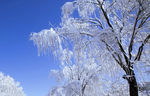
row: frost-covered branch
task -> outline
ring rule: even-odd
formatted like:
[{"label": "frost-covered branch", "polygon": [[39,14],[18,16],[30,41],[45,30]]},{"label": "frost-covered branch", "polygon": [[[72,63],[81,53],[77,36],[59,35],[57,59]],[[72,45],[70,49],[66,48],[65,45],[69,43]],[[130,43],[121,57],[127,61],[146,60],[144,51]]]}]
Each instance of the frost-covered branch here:
[{"label": "frost-covered branch", "polygon": [[134,60],[135,60],[139,61],[142,54],[143,48],[146,43],[147,43],[150,38],[150,34],[145,38],[144,43],[143,41],[140,47],[139,46],[138,52]]}]

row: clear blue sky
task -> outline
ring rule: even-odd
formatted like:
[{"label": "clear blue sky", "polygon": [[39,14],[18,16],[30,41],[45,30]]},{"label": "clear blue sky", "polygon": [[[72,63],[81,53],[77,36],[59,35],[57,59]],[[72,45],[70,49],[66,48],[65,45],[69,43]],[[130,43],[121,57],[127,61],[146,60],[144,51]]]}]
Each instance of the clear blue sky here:
[{"label": "clear blue sky", "polygon": [[0,0],[0,71],[12,77],[17,81],[21,82],[21,86],[22,85],[27,96],[45,96],[49,90],[50,88],[56,84],[55,80],[50,77],[49,75],[50,69],[59,68],[54,64],[58,62],[56,61],[58,60],[54,59],[52,55],[46,56],[38,56],[36,46],[34,46],[32,41],[29,40],[29,36],[31,32],[38,32],[43,29],[48,28],[50,28],[50,23],[56,26],[59,24],[61,17],[61,7],[65,2],[70,1],[74,1],[72,0]]}]

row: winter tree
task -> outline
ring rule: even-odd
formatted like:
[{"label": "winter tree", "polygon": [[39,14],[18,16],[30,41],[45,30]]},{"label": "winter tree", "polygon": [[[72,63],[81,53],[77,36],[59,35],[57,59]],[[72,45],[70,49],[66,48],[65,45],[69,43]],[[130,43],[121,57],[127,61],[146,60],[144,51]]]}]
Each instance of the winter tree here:
[{"label": "winter tree", "polygon": [[[38,33],[31,33],[31,40],[33,40],[35,45],[37,45],[39,52],[47,53],[50,49],[55,56],[59,57],[62,67],[65,61],[69,64],[72,62],[78,64],[81,66],[90,61],[92,64],[96,63],[96,65],[100,65],[103,77],[113,82],[115,75],[122,77],[127,81],[129,89],[129,96],[139,96],[140,92],[139,93],[140,85],[147,84],[144,82],[149,82],[150,78],[149,79],[148,75],[150,68],[150,25],[150,0],[75,0],[72,2],[67,2],[63,5],[62,10],[62,20],[59,27],[56,28],[46,29]],[[70,50],[73,54],[73,59],[68,58],[64,60],[64,50]],[[77,60],[78,54],[80,54],[83,53],[86,58]],[[80,62],[83,60],[88,62]],[[123,84],[126,84],[125,80]],[[94,59],[94,62],[91,61]]]},{"label": "winter tree", "polygon": [[[92,55],[92,53],[89,53],[87,57],[87,53],[78,50],[74,53],[66,49],[64,49],[62,54],[63,54],[61,58],[61,69],[57,70],[51,70],[51,74],[56,77],[58,81],[62,83],[62,86],[59,85],[59,86],[53,88],[50,92],[48,96],[99,96],[100,94],[103,96],[113,95],[114,96],[118,96],[122,95],[123,96],[127,96],[127,87],[124,83],[123,85],[124,82],[119,82],[122,80],[117,80],[120,78],[115,75],[112,75],[116,77],[112,79],[114,80],[112,82],[111,79],[105,78],[107,72],[103,73],[105,72],[101,71],[105,69],[102,66],[101,68],[101,64],[96,62],[95,58],[93,58],[89,55]],[[108,75],[107,77],[109,77]]]},{"label": "winter tree", "polygon": [[14,79],[9,76],[4,76],[4,74],[2,73],[0,73],[0,96],[26,96],[23,91],[22,87],[20,86],[19,82],[15,82]]}]

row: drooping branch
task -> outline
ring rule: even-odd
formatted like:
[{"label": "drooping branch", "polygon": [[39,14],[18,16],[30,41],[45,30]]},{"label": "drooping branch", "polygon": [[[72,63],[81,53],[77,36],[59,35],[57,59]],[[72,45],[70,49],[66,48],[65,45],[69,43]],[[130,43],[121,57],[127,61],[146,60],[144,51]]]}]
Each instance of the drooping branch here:
[{"label": "drooping branch", "polygon": [[99,27],[103,29],[103,27],[101,21],[95,18],[93,19],[89,19],[89,21],[87,22],[93,23],[99,26],[101,26]]}]

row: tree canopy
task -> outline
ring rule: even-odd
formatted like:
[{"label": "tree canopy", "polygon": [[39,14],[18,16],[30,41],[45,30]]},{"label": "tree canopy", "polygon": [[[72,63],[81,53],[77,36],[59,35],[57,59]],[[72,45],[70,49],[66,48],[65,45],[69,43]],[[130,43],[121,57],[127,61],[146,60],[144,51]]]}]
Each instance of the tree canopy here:
[{"label": "tree canopy", "polygon": [[[66,2],[62,7],[62,20],[59,27],[49,29],[45,29],[38,33],[31,33],[31,39],[38,48],[39,54],[53,52],[54,55],[59,58],[62,70],[56,72],[63,74],[59,77],[65,77],[65,80],[70,81],[69,84],[70,86],[79,85],[81,89],[78,93],[82,93],[78,96],[93,96],[91,95],[87,95],[92,91],[87,91],[88,87],[83,88],[89,93],[86,95],[82,94],[83,91],[81,85],[84,80],[88,80],[87,82],[94,79],[92,79],[90,74],[94,74],[98,80],[92,81],[99,87],[105,86],[102,93],[101,90],[103,89],[93,89],[95,93],[91,93],[93,94],[102,95],[103,91],[106,95],[116,96],[120,95],[116,95],[118,91],[121,92],[116,86],[122,85],[124,89],[130,91],[122,91],[125,95],[136,96],[147,94],[149,90],[143,90],[141,94],[140,88],[146,88],[144,86],[145,82],[149,82],[150,78],[148,76],[150,68],[150,24],[150,0],[75,0],[72,2]],[[115,82],[116,90],[113,91],[112,89],[106,90],[110,88],[115,88],[112,86]],[[104,79],[105,81],[103,84],[98,85],[100,82],[101,84]],[[91,87],[92,84],[84,82]],[[62,88],[55,88],[59,90],[62,90]],[[107,85],[106,81],[111,82]],[[78,82],[73,83],[75,79]],[[85,79],[87,75],[88,79]],[[115,95],[111,94],[115,92]],[[98,67],[98,72],[96,71]],[[81,82],[79,84],[75,83]],[[110,87],[107,88],[106,85]]]}]

